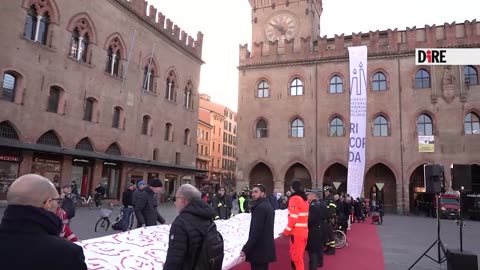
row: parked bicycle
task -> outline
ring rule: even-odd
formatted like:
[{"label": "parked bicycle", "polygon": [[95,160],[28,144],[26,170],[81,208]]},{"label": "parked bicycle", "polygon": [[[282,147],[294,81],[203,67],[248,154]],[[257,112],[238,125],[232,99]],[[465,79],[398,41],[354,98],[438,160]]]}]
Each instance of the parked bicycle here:
[{"label": "parked bicycle", "polygon": [[[119,205],[114,205],[111,203],[109,203],[102,206],[100,210],[100,217],[98,221],[96,222],[95,227],[95,232],[102,231],[108,231],[108,230],[111,226],[112,225],[122,220],[123,216],[123,206]],[[133,228],[134,220],[134,214],[132,213],[130,217],[128,226],[127,227],[129,231]],[[113,222],[110,218],[112,214],[115,209],[120,211],[119,212],[119,213]]]},{"label": "parked bicycle", "polygon": [[90,210],[97,208],[96,207],[96,205],[94,199],[90,196],[87,197],[89,198],[81,197],[76,199],[76,202],[77,206],[82,207],[86,207],[87,205]]}]

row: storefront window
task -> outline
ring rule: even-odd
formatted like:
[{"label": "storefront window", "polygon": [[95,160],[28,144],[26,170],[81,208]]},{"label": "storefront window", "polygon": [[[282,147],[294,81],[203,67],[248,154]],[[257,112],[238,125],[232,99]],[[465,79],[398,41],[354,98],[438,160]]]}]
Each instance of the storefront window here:
[{"label": "storefront window", "polygon": [[102,179],[101,183],[104,188],[105,186],[106,192],[106,194],[107,198],[116,199],[118,199],[119,195],[120,175],[120,171],[121,173],[120,167],[117,163],[109,162],[104,162],[104,164],[102,174]]},{"label": "storefront window", "polygon": [[55,184],[59,184],[60,176],[61,172],[62,164],[61,158],[56,156],[48,156],[38,155],[34,156],[32,166],[32,173],[41,175],[52,181]]},{"label": "storefront window", "polygon": [[74,158],[72,165],[72,193],[79,195],[83,197],[87,197],[90,189],[92,170],[93,172],[93,163],[89,160],[78,158]]},{"label": "storefront window", "polygon": [[0,200],[6,200],[6,195],[10,186],[15,180],[18,176],[19,160],[19,156],[11,154],[0,153]]}]

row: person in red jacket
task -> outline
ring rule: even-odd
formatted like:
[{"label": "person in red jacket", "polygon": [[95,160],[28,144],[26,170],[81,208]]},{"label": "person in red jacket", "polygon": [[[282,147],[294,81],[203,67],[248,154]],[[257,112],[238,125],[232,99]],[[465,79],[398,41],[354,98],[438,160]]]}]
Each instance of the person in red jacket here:
[{"label": "person in red jacket", "polygon": [[292,269],[297,270],[304,270],[304,253],[306,248],[308,236],[308,221],[309,205],[305,191],[301,182],[297,180],[294,180],[291,185],[293,193],[288,203],[288,223],[283,232],[283,236],[290,237],[290,253]]},{"label": "person in red jacket", "polygon": [[[56,215],[62,220],[62,227],[61,232],[59,236],[68,240],[72,242],[76,242],[79,240],[78,239],[73,232],[72,232],[68,223],[69,220],[66,211],[59,206],[56,211]],[[61,199],[62,199],[66,196],[65,195],[61,189],[57,187],[57,192],[58,192]]]}]

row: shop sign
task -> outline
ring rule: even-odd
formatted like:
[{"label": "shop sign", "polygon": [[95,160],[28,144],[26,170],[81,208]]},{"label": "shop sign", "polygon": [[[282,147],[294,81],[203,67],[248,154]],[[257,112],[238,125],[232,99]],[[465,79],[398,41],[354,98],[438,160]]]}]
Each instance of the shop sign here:
[{"label": "shop sign", "polygon": [[104,165],[111,166],[117,166],[118,164],[117,163],[109,162],[104,162]]},{"label": "shop sign", "polygon": [[73,158],[73,162],[89,163],[91,162],[88,160],[83,159],[79,159],[75,158],[74,160]]},{"label": "shop sign", "polygon": [[19,158],[16,156],[4,155],[0,155],[0,161],[6,161],[15,162],[19,162]]},{"label": "shop sign", "polygon": [[47,159],[35,158],[34,161],[40,163],[46,163],[61,164],[61,161],[57,160],[51,160]]},{"label": "shop sign", "polygon": [[178,176],[174,174],[173,174],[165,174],[165,178],[166,178],[173,179],[171,178],[176,179]]}]

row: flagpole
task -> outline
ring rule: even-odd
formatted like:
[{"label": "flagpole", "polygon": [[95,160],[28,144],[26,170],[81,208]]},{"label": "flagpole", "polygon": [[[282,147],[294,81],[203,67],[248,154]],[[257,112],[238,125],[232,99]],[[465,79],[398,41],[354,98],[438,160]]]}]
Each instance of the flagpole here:
[{"label": "flagpole", "polygon": [[122,84],[120,92],[122,93],[123,91],[125,81],[128,70],[129,63],[131,58],[132,51],[135,43],[136,37],[136,31],[135,29],[133,35],[132,39],[132,43],[128,53],[127,61],[125,67],[122,77]]}]

